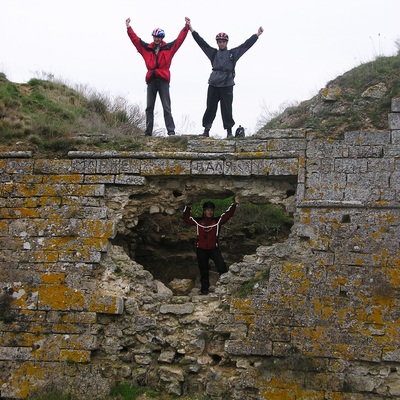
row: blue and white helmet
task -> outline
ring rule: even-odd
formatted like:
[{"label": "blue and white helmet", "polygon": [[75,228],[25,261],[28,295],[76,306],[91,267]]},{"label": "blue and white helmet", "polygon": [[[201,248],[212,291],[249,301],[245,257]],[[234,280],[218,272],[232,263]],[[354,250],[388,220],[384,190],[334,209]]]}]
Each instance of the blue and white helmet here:
[{"label": "blue and white helmet", "polygon": [[159,28],[155,28],[152,32],[152,36],[155,37],[159,37],[163,38],[165,37],[165,33],[163,29]]}]

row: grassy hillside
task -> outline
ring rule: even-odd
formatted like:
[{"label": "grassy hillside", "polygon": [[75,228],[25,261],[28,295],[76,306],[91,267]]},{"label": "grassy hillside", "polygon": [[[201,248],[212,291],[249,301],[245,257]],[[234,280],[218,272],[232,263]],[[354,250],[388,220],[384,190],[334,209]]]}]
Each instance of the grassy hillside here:
[{"label": "grassy hillside", "polygon": [[62,82],[51,80],[31,79],[27,84],[19,84],[8,81],[5,75],[0,73],[0,140],[2,149],[28,149],[40,151],[44,150],[62,152],[77,148],[109,148],[120,149],[133,148],[138,145],[132,140],[143,132],[145,118],[143,112],[136,106],[131,106],[122,98],[112,99],[85,87],[72,89]]},{"label": "grassy hillside", "polygon": [[[157,145],[155,140],[143,137],[145,122],[144,111],[137,106],[131,105],[123,98],[114,99],[84,87],[72,88],[48,75],[43,79],[32,79],[26,84],[11,83],[4,74],[0,73],[0,151],[15,150],[33,150],[35,154],[52,154],[65,153],[70,150],[130,150],[151,149]],[[289,107],[280,114],[265,122],[263,129],[296,128],[305,128],[325,137],[339,137],[344,131],[365,130],[387,130],[387,116],[390,111],[391,99],[400,96],[400,54],[390,57],[378,57],[373,61],[362,64],[331,81],[314,98],[302,102],[296,106]],[[183,148],[187,139],[177,136],[164,141],[165,151],[170,145],[175,149]]]},{"label": "grassy hillside", "polygon": [[293,107],[289,107],[282,113],[274,117],[264,125],[262,129],[295,128],[305,128],[313,131],[320,136],[329,137],[340,137],[345,131],[368,130],[382,130],[387,129],[387,120],[388,114],[391,110],[391,98],[400,96],[400,54],[390,57],[378,57],[373,61],[362,64],[331,81],[314,97]]}]

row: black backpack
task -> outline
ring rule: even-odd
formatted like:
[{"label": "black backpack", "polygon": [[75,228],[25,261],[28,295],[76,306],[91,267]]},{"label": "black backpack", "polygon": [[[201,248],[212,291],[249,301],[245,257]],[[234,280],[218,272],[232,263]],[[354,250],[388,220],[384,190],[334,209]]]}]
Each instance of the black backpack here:
[{"label": "black backpack", "polygon": [[239,126],[236,130],[235,135],[236,139],[237,138],[245,137],[245,132],[244,128],[240,125]]}]

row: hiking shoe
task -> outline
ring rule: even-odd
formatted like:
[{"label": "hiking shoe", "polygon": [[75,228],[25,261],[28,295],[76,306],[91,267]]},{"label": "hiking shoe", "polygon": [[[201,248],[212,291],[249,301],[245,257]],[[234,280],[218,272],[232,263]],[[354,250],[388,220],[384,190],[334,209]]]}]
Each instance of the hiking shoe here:
[{"label": "hiking shoe", "polygon": [[209,291],[207,290],[201,290],[200,293],[200,295],[208,295],[209,293]]},{"label": "hiking shoe", "polygon": [[232,133],[232,129],[230,128],[228,128],[227,131],[227,138],[232,138],[233,137]]},{"label": "hiking shoe", "polygon": [[175,132],[173,131],[169,131],[167,134],[170,136],[174,136],[175,134]]},{"label": "hiking shoe", "polygon": [[202,136],[207,137],[209,137],[209,134],[210,130],[211,129],[207,128],[204,130],[204,134],[203,132]]}]

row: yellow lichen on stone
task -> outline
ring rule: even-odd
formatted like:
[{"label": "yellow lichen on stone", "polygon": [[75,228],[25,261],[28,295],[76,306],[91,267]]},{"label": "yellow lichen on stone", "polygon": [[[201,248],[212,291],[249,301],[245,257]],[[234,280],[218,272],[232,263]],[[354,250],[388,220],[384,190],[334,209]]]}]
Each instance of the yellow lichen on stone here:
[{"label": "yellow lichen on stone", "polygon": [[64,285],[42,285],[38,291],[39,296],[38,301],[38,309],[61,310],[73,310],[82,309],[84,305],[84,297],[83,293],[79,290],[70,288]]},{"label": "yellow lichen on stone", "polygon": [[61,361],[65,361],[73,363],[82,363],[89,362],[91,353],[90,351],[82,350],[78,350],[64,349],[60,351],[60,359]]}]

